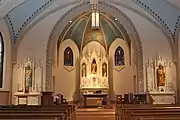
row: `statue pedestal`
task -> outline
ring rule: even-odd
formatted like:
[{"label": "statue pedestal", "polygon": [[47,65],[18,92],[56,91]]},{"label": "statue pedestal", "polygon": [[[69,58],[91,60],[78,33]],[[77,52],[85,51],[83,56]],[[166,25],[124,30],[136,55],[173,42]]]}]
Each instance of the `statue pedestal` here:
[{"label": "statue pedestal", "polygon": [[27,93],[19,92],[14,94],[15,100],[15,105],[41,105],[41,95],[42,97],[41,93]]},{"label": "statue pedestal", "polygon": [[149,92],[149,96],[150,94],[151,96],[152,97],[154,101],[153,104],[175,104],[175,95],[176,97],[175,92],[171,91],[173,92]]}]

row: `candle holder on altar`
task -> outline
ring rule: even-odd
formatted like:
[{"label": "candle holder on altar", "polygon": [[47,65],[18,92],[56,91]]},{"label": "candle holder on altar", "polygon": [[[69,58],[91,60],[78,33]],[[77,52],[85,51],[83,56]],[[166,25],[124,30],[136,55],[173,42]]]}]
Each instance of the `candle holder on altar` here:
[{"label": "candle holder on altar", "polygon": [[17,84],[17,92],[23,92],[23,89],[21,85],[19,84]]},{"label": "candle holder on altar", "polygon": [[25,87],[25,93],[29,93],[29,87]]}]

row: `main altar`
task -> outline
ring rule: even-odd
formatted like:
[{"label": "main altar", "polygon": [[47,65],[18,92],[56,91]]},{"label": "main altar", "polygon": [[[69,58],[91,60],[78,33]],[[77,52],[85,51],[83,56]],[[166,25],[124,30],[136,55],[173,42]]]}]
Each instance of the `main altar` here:
[{"label": "main altar", "polygon": [[148,61],[145,65],[146,75],[146,88],[149,95],[153,100],[153,104],[175,104],[176,88],[175,81],[173,81],[173,63],[169,61],[169,60],[158,55],[152,59],[148,59]]},{"label": "main altar", "polygon": [[91,53],[90,51],[90,54],[82,56],[80,66],[81,71],[80,74],[80,89],[82,97],[83,97],[84,105],[94,105],[103,99],[106,99],[108,96],[109,89],[108,78],[108,60],[106,55],[98,54],[98,53],[94,48]]}]

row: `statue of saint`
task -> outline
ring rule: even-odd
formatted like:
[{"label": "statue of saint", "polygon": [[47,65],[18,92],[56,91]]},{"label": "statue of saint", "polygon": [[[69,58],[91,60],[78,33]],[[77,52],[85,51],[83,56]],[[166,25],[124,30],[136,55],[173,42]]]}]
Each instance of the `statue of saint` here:
[{"label": "statue of saint", "polygon": [[86,64],[84,62],[82,65],[82,77],[86,77]]},{"label": "statue of saint", "polygon": [[91,73],[96,74],[97,72],[97,65],[95,59],[93,59],[91,66]]},{"label": "statue of saint", "polygon": [[31,87],[32,87],[32,68],[29,62],[25,67],[25,86],[26,88]]},{"label": "statue of saint", "polygon": [[164,66],[160,65],[159,64],[157,71],[157,86],[165,86],[165,75]]},{"label": "statue of saint", "polygon": [[107,64],[105,63],[103,63],[102,68],[102,75],[103,77],[107,77]]}]

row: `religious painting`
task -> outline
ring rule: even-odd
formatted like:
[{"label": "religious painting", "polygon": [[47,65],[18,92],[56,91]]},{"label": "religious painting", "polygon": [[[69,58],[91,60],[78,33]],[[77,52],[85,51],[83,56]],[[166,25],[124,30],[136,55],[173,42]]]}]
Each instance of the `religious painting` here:
[{"label": "religious painting", "polygon": [[160,64],[158,67],[157,72],[157,86],[165,86],[165,73],[164,66]]},{"label": "religious painting", "polygon": [[103,77],[107,77],[107,65],[108,64],[104,63],[102,65],[102,75]]},{"label": "religious painting", "polygon": [[124,66],[125,65],[124,60],[124,51],[120,46],[116,49],[115,53],[114,58],[115,56],[115,66]]},{"label": "religious painting", "polygon": [[95,59],[93,59],[91,66],[91,72],[92,74],[96,74],[97,72],[97,64]]},{"label": "religious painting", "polygon": [[101,40],[101,36],[102,36],[100,32],[98,30],[94,30],[92,33],[92,40],[95,40],[100,41]]},{"label": "religious painting", "polygon": [[71,48],[69,47],[67,47],[64,52],[64,65],[67,66],[73,66],[73,52]]},{"label": "religious painting", "polygon": [[87,74],[86,65],[84,62],[82,65],[82,74],[81,72],[82,76],[82,77],[86,77]]},{"label": "religious painting", "polygon": [[32,87],[32,68],[30,64],[29,62],[25,68],[25,87],[27,88]]}]

